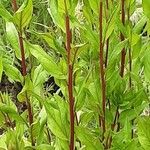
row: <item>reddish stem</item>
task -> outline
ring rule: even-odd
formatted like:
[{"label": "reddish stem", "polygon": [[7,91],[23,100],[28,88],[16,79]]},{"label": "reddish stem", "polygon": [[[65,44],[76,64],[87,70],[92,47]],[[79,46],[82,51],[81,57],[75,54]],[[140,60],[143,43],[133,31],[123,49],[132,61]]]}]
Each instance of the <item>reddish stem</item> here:
[{"label": "reddish stem", "polygon": [[99,55],[100,71],[101,86],[102,88],[102,111],[103,115],[102,118],[102,122],[103,134],[104,136],[105,130],[105,111],[106,107],[105,109],[106,105],[106,83],[105,78],[104,67],[103,60],[104,62],[103,55],[103,38],[102,33],[103,29],[102,31],[103,25],[103,3],[101,0],[100,4],[99,17],[99,33],[100,51]]},{"label": "reddish stem", "polygon": [[[107,68],[108,59],[108,55],[109,45],[109,37],[106,41],[106,50],[105,63],[105,68]],[[108,19],[108,14],[109,8],[109,4],[108,0],[106,0],[106,22]]]},{"label": "reddish stem", "polygon": [[[130,44],[129,51],[129,87],[131,90],[132,86],[132,80],[131,76],[132,68],[132,57],[131,46]],[[134,136],[134,131],[132,127],[131,132],[131,137],[133,140]],[[128,8],[128,23],[130,20],[130,8]],[[133,128],[134,125],[134,120],[135,119],[131,120],[131,124]],[[131,35],[132,37],[132,32]]]},{"label": "reddish stem", "polygon": [[23,43],[22,32],[18,33],[19,37],[19,41],[21,52],[21,58],[22,62],[21,60],[22,71],[22,75],[25,76],[26,76],[27,72],[26,69],[25,56],[25,52]]},{"label": "reddish stem", "polygon": [[[120,72],[120,76],[123,77],[124,73],[125,63],[125,59],[126,53],[125,48],[123,48],[121,54],[121,65]],[[121,13],[122,15],[121,16],[122,24],[125,25],[125,1],[123,0],[121,2]],[[121,32],[120,37],[121,41],[125,41],[123,40],[125,39],[123,34]]]},{"label": "reddish stem", "polygon": [[[125,48],[123,48],[121,54],[121,61],[120,76],[123,77],[124,75],[125,62],[125,58],[126,54]],[[119,111],[119,107],[117,107],[116,113],[113,125],[112,126],[112,131],[114,131],[116,125],[118,124],[117,131],[121,130],[120,129],[120,124],[118,123],[119,115],[120,117]],[[121,20],[123,25],[125,25],[125,1],[123,0],[121,0]],[[125,41],[123,40],[125,39],[123,34],[121,32],[120,37],[121,41]],[[110,146],[111,148],[112,137],[111,135],[110,142]]]},{"label": "reddish stem", "polygon": [[73,89],[73,67],[71,63],[71,40],[72,38],[70,26],[70,20],[67,9],[66,1],[64,0],[65,5],[66,17],[66,21],[65,19],[66,25],[66,47],[67,51],[68,65],[68,88],[69,100],[70,116],[70,142],[69,147],[70,145],[70,150],[74,150],[74,121],[75,117],[74,110],[74,104]]},{"label": "reddish stem", "polygon": [[12,6],[15,13],[18,9],[16,0],[12,0]]},{"label": "reddish stem", "polygon": [[[132,71],[132,52],[131,52],[131,44],[129,48],[129,86],[131,88],[132,87],[131,71]],[[128,8],[128,13],[127,14],[128,15],[128,23],[130,21],[130,8]],[[131,33],[131,36],[132,36],[132,33]],[[132,32],[132,31],[131,31]]]},{"label": "reddish stem", "polygon": [[[26,68],[25,55],[24,45],[23,43],[22,32],[21,29],[18,33],[19,38],[19,42],[21,53],[21,60],[22,74],[24,78],[27,74]],[[27,107],[28,111],[29,123],[31,127],[31,138],[32,146],[36,145],[35,144],[32,133],[32,129],[33,117],[32,109],[30,101],[28,98],[27,93],[26,94],[26,99]],[[12,4],[14,12],[18,11],[16,10],[18,9],[16,0],[12,0]]]},{"label": "reddish stem", "polygon": [[[21,61],[22,75],[25,76],[26,76],[27,73],[26,68],[25,58],[25,54],[23,42],[22,35],[22,31],[19,31],[18,34],[19,38],[19,42],[21,53]],[[14,11],[15,13],[18,9],[17,2],[16,0],[12,0],[11,3]]]},{"label": "reddish stem", "polygon": [[[125,62],[125,58],[126,54],[125,48],[123,48],[121,54],[121,61],[120,76],[123,77],[124,75]],[[112,131],[114,131],[116,125],[118,124],[117,131],[121,130],[120,129],[120,124],[118,123],[119,115],[120,117],[119,111],[119,107],[117,107],[116,113],[113,125],[112,126]],[[125,25],[125,1],[123,0],[121,0],[121,20],[123,25]],[[125,38],[123,34],[121,32],[120,37],[121,41],[124,41]],[[111,135],[110,140],[109,148],[110,146],[111,148],[112,137]]]}]

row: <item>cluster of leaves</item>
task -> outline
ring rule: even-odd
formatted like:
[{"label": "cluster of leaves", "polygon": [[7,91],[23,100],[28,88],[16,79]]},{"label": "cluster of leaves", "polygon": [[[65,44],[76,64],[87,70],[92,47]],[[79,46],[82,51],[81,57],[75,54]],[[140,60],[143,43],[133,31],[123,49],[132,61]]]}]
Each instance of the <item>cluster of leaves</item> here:
[{"label": "cluster of leaves", "polygon": [[[75,130],[74,134],[75,140],[75,149],[80,150],[102,150],[108,148],[114,150],[134,149],[135,150],[148,150],[150,146],[150,117],[141,115],[144,109],[149,106],[149,91],[150,73],[149,48],[150,44],[149,40],[150,30],[149,32],[150,20],[150,2],[147,0],[143,0],[143,6],[144,14],[134,27],[129,19],[136,9],[136,4],[135,0],[125,0],[125,11],[127,15],[125,25],[121,22],[120,15],[121,1],[113,0],[108,0],[109,4],[109,8],[107,8],[107,2],[103,0],[103,32],[104,56],[108,57],[104,60],[105,66],[106,94],[106,106],[105,115],[106,129],[105,134],[102,129],[100,118],[103,112],[102,107],[102,90],[99,66],[99,8],[100,0],[67,0],[67,5],[72,35],[71,52],[71,61],[73,65],[73,87],[75,119]],[[0,34],[0,82],[4,75],[7,76],[9,81],[13,83],[19,82],[22,86],[22,90],[17,96],[16,101],[27,104],[28,109],[21,113],[19,112],[17,107],[11,99],[11,93],[0,93],[0,125],[4,132],[0,137],[0,149],[5,150],[22,150],[26,149],[47,150],[69,150],[70,128],[68,85],[68,72],[67,63],[66,42],[65,5],[64,0],[50,0],[46,1],[42,0],[31,0],[21,1],[17,2],[22,6],[14,13],[10,1],[2,1],[0,4],[0,21],[1,25]],[[50,76],[53,76],[56,84],[60,87],[55,94],[48,93],[44,85]],[[22,33],[21,40],[22,38],[25,51],[26,68],[27,74],[22,76],[21,69],[21,64],[22,58],[19,40],[20,33]],[[122,78],[119,73],[120,71],[120,54],[123,48],[126,50],[125,74]],[[147,32],[147,37],[143,39],[141,31],[146,23],[145,31]],[[120,41],[120,32],[124,35],[124,40]],[[109,43],[105,44],[107,39],[109,39]],[[33,119],[29,120],[32,114]],[[31,106],[32,113],[29,111]],[[78,6],[82,6],[81,10]],[[109,51],[107,55],[107,47]]]}]

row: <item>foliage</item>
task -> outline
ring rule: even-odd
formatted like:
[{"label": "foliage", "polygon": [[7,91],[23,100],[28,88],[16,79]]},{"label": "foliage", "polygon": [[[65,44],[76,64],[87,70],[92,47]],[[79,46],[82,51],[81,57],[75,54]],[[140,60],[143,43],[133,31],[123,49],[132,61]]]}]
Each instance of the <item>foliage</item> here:
[{"label": "foliage", "polygon": [[[137,8],[136,1],[132,0],[121,1],[111,0],[46,0],[17,0],[17,8],[15,11],[15,1],[8,1],[2,0],[0,3],[0,22],[1,26],[0,33],[0,80],[2,84],[5,77],[13,84],[20,84],[21,88],[14,101],[13,92],[6,88],[5,92],[0,92],[0,128],[2,131],[0,138],[0,149],[5,150],[68,150],[73,150],[70,145],[73,144],[75,150],[101,150],[105,149],[118,150],[130,149],[135,150],[148,150],[150,146],[150,121],[149,116],[143,116],[143,111],[149,107],[150,57],[149,49],[150,45],[149,39],[150,13],[150,2],[147,0],[142,1],[142,7],[144,12],[136,25],[133,25],[130,18]],[[54,77],[54,83],[46,87],[45,85],[50,77]],[[27,108],[20,113],[18,103],[25,104]],[[49,93],[49,89],[55,90],[55,93]],[[57,84],[58,88],[56,91],[53,84]],[[74,138],[71,138],[71,133],[73,133]],[[147,34],[145,39],[143,33]],[[123,74],[120,72],[123,68]],[[103,10],[100,14],[101,7]]]}]

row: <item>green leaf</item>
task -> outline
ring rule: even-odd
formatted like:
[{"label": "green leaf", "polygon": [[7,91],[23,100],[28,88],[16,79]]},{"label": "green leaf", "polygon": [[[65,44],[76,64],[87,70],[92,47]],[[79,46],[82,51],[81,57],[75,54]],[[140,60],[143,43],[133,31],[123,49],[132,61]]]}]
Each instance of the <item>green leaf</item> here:
[{"label": "green leaf", "polygon": [[148,0],[142,0],[142,4],[145,15],[150,19],[150,8],[149,10],[150,6],[150,1]]},{"label": "green leaf", "polygon": [[22,5],[17,11],[14,15],[13,19],[15,24],[16,24],[19,29],[19,31],[23,30],[23,28],[27,26],[29,23],[32,17],[33,7],[32,0],[26,0]]},{"label": "green leaf", "polygon": [[134,27],[133,30],[133,32],[137,34],[141,34],[141,32],[143,29],[143,27],[147,21],[147,17],[146,16],[142,16],[142,17],[137,23]]},{"label": "green leaf", "polygon": [[65,50],[60,44],[57,38],[56,40],[50,33],[41,33],[33,31],[30,32],[33,34],[34,34],[39,38],[41,38],[45,40],[49,46],[55,50],[57,54],[58,52],[64,56],[66,56],[66,51]]},{"label": "green leaf", "polygon": [[28,95],[28,91],[31,91],[29,92],[33,91],[34,87],[33,89],[33,85],[32,81],[31,81],[29,76],[26,76],[25,79],[25,84],[23,88],[19,94],[18,93],[17,97],[20,102],[26,101],[27,100],[27,96],[31,95],[30,94],[30,92]]},{"label": "green leaf", "polygon": [[136,116],[136,113],[134,109],[127,109],[123,111],[122,111],[120,115],[120,119],[119,119],[122,124],[125,124],[126,119],[128,118],[128,122],[129,121],[133,120]]},{"label": "green leaf", "polygon": [[38,146],[27,146],[26,145],[25,150],[55,150],[54,147],[47,144],[42,144]]},{"label": "green leaf", "polygon": [[150,125],[150,118],[148,117],[143,117],[139,119],[138,122],[138,137],[139,141],[144,149],[147,150],[150,148],[150,127],[149,129]]},{"label": "green leaf", "polygon": [[48,118],[47,117],[48,121],[48,126],[54,135],[59,138],[63,140],[68,140],[68,135],[67,135],[65,130],[64,129],[65,126],[63,124],[60,111],[57,107],[58,106],[53,106],[57,104],[50,102],[52,103],[45,101],[44,104],[47,114]]},{"label": "green leaf", "polygon": [[64,1],[60,0],[58,3],[58,0],[49,0],[49,4],[50,8],[48,8],[48,11],[52,18],[54,23],[65,32],[65,22],[64,11],[63,7],[64,9]]},{"label": "green leaf", "polygon": [[20,72],[17,68],[11,65],[4,62],[3,65],[5,74],[11,79],[15,81],[17,81],[22,83],[23,81],[23,77]]},{"label": "green leaf", "polygon": [[6,20],[7,21],[12,21],[13,18],[11,14],[6,10],[2,4],[0,4],[0,16]]},{"label": "green leaf", "polygon": [[55,62],[52,57],[51,57],[38,45],[34,45],[27,42],[26,41],[27,47],[32,55],[38,59],[38,60],[46,71],[53,76],[54,76],[59,79],[65,79],[65,77],[61,71],[61,69]]},{"label": "green leaf", "polygon": [[1,134],[0,141],[0,150],[6,150],[7,148],[6,141],[5,143],[6,139],[6,135],[4,133],[2,136]]},{"label": "green leaf", "polygon": [[91,72],[92,66],[91,68],[87,74],[87,76],[86,76],[82,78],[82,77],[77,79],[80,80],[78,82],[78,86],[79,84],[77,91],[76,104],[75,102],[76,107],[75,105],[76,110],[80,110],[83,106],[85,102],[86,93],[87,89],[86,88],[88,85],[88,80],[92,71]]},{"label": "green leaf", "polygon": [[34,87],[35,88],[40,86],[41,89],[42,84],[46,81],[48,74],[43,68],[40,64],[39,67],[38,65],[34,71],[33,70],[32,79]]},{"label": "green leaf", "polygon": [[[48,11],[51,16],[54,23],[64,32],[65,32],[65,7],[64,0],[49,0],[49,6]],[[72,17],[73,18],[72,16],[75,14],[75,9],[78,2],[77,0],[68,0],[66,1],[67,5],[67,9],[70,16],[70,17],[70,21]],[[73,25],[72,23],[71,26]]]},{"label": "green leaf", "polygon": [[98,138],[99,137],[96,137],[90,132],[91,131],[86,128],[82,127],[76,127],[75,132],[76,136],[78,137],[81,142],[82,143],[86,146],[86,150],[103,150],[103,147]]},{"label": "green leaf", "polygon": [[119,7],[116,7],[112,13],[108,20],[105,28],[106,28],[105,31],[106,29],[105,37],[106,35],[105,39],[108,39],[109,37],[112,33],[115,27],[115,23],[117,23],[115,21],[117,17],[119,10],[120,10]]},{"label": "green leaf", "polygon": [[6,33],[8,42],[9,42],[15,51],[16,57],[21,60],[21,53],[20,52],[18,40],[19,40],[17,31],[13,23],[11,22],[6,22]]},{"label": "green leaf", "polygon": [[12,107],[5,104],[0,103],[0,111],[2,111],[2,112],[7,114],[15,120],[20,123],[25,123],[22,117],[20,117],[20,115],[16,112],[17,111],[12,108]]},{"label": "green leaf", "polygon": [[89,1],[85,0],[83,1],[84,5],[83,10],[84,17],[85,17],[87,22],[89,22],[92,26],[92,24],[94,21],[93,15],[90,7]]},{"label": "green leaf", "polygon": [[32,136],[36,138],[37,137],[39,136],[40,129],[40,125],[39,121],[37,121],[33,123],[31,127],[32,129]]},{"label": "green leaf", "polygon": [[118,56],[121,52],[122,50],[126,45],[128,41],[128,39],[125,40],[117,44],[114,49],[110,55],[110,59],[109,62],[113,62],[114,60],[114,59],[118,58],[115,56]]},{"label": "green leaf", "polygon": [[[88,110],[87,112],[84,112],[80,114],[80,120],[79,120],[82,125],[83,126],[87,126],[90,121],[91,121],[94,116],[94,113],[92,111]],[[77,114],[78,116],[78,111]],[[80,112],[79,111],[79,113],[80,113]]]},{"label": "green leaf", "polygon": [[99,12],[99,0],[88,0],[91,8],[94,12],[97,16]]},{"label": "green leaf", "polygon": [[40,125],[39,134],[37,138],[37,145],[39,145],[43,143],[44,137],[44,130],[45,124],[47,128],[46,122],[47,124],[47,116],[44,106],[41,110],[41,112],[39,114],[40,121]]},{"label": "green leaf", "polygon": [[61,150],[59,149],[64,150],[69,150],[69,145],[68,141],[63,140],[59,138],[56,138],[55,150]]},{"label": "green leaf", "polygon": [[47,144],[42,144],[38,146],[37,145],[36,150],[54,150],[54,147],[51,146]]}]

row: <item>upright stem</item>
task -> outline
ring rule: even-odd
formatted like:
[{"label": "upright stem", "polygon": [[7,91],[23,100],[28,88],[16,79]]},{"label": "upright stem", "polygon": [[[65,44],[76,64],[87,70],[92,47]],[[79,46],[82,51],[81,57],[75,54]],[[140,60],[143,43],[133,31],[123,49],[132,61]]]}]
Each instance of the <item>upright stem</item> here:
[{"label": "upright stem", "polygon": [[[120,76],[123,77],[124,73],[125,63],[125,59],[126,53],[125,48],[123,48],[121,54],[121,65],[120,72]],[[125,0],[121,0],[121,17],[122,23],[124,26],[125,22]],[[120,37],[121,41],[125,41],[123,40],[125,39],[123,34],[121,33]]]},{"label": "upright stem", "polygon": [[[25,76],[26,76],[27,73],[26,68],[25,58],[25,54],[23,42],[22,35],[22,31],[19,31],[18,34],[19,38],[19,42],[21,53],[21,61],[22,75]],[[18,10],[17,1],[15,0],[13,0],[11,1],[14,12],[16,12]]]},{"label": "upright stem", "polygon": [[[125,48],[123,48],[121,54],[121,64],[120,75],[123,79],[125,67],[125,61],[126,53]],[[121,0],[121,20],[123,25],[125,25],[125,0]],[[123,34],[121,33],[120,37],[121,41],[124,41],[125,38]],[[119,108],[118,106],[116,111],[118,114],[118,120],[120,115],[119,112]],[[117,131],[119,131],[120,127],[119,123],[117,123],[118,125]]]},{"label": "upright stem", "polygon": [[[106,50],[105,63],[105,68],[107,68],[108,59],[108,55],[109,45],[109,37],[106,41]],[[108,16],[109,4],[108,0],[106,0],[106,22],[108,20]]]},{"label": "upright stem", "polygon": [[[25,78],[25,77],[27,74],[26,68],[25,53],[23,41],[22,35],[22,31],[21,29],[18,33],[19,39],[19,44],[21,52],[21,62],[22,74],[24,78]],[[35,144],[32,133],[32,126],[31,126],[33,122],[33,116],[31,104],[29,98],[28,100],[27,92],[26,94],[26,100],[28,112],[29,123],[31,128],[31,138],[32,146],[36,145]],[[12,4],[14,12],[18,11],[16,10],[18,9],[16,0],[12,0]]]},{"label": "upright stem", "polygon": [[[126,53],[125,48],[123,48],[121,54],[121,64],[120,71],[120,75],[123,79],[124,73],[125,63],[125,59]],[[118,124],[117,130],[118,132],[120,128],[120,126],[118,122],[119,116],[120,116],[119,111],[119,105],[116,110],[116,112],[113,124],[112,125],[112,131],[114,131],[116,125]],[[125,25],[125,0],[121,0],[121,20],[123,25]],[[123,34],[121,32],[120,37],[121,41],[124,41],[125,38]],[[112,135],[110,138],[109,145],[109,149],[111,147],[112,139]]]},{"label": "upright stem", "polygon": [[26,69],[25,56],[25,52],[24,48],[22,35],[22,31],[18,32],[19,37],[19,41],[21,52],[21,60],[23,61],[21,61],[22,75],[25,76],[26,76],[27,72]]},{"label": "upright stem", "polygon": [[99,17],[99,38],[100,42],[99,40],[100,46],[99,44],[100,50],[99,56],[100,70],[100,77],[101,81],[102,93],[102,114],[103,112],[102,116],[103,114],[102,118],[102,122],[103,134],[104,136],[105,130],[105,115],[106,99],[106,85],[105,76],[104,69],[104,65],[103,60],[104,62],[103,55],[103,34],[102,36],[103,32],[102,34],[103,30],[103,3],[104,2],[100,1]]},{"label": "upright stem", "polygon": [[66,0],[64,0],[65,5],[66,17],[65,21],[66,25],[66,48],[67,52],[68,64],[68,91],[69,99],[70,115],[70,143],[69,147],[70,145],[70,150],[74,150],[74,121],[75,117],[74,110],[74,104],[73,89],[73,67],[71,61],[71,40],[72,38],[70,26],[70,20],[67,9]]},{"label": "upright stem", "polygon": [[[120,71],[120,75],[123,79],[125,67],[125,61],[126,53],[125,48],[123,48],[121,54],[121,66]],[[121,0],[121,20],[123,25],[125,25],[125,0]],[[121,42],[122,40],[123,42],[125,38],[122,32],[120,35]],[[117,107],[116,113],[118,113],[118,120],[120,115],[119,112],[119,107]],[[117,122],[116,122],[118,125],[117,131],[119,131],[120,127],[119,123]]]},{"label": "upright stem", "polygon": [[[132,80],[131,76],[132,68],[132,58],[131,45],[129,47],[129,87],[131,90],[132,86]],[[134,134],[134,132],[133,128],[134,124],[134,120],[135,119],[131,120],[132,129],[131,130],[131,137],[133,140]],[[128,15],[127,13],[128,17],[128,23],[130,20],[130,8],[128,8]],[[132,38],[132,30],[131,32],[131,40]]]},{"label": "upright stem", "polygon": [[[129,86],[131,89],[132,85],[131,73],[132,69],[132,57],[131,48],[131,44],[129,47]],[[130,9],[128,7],[128,23],[130,20]],[[131,32],[131,39],[132,37],[132,30]]]}]

